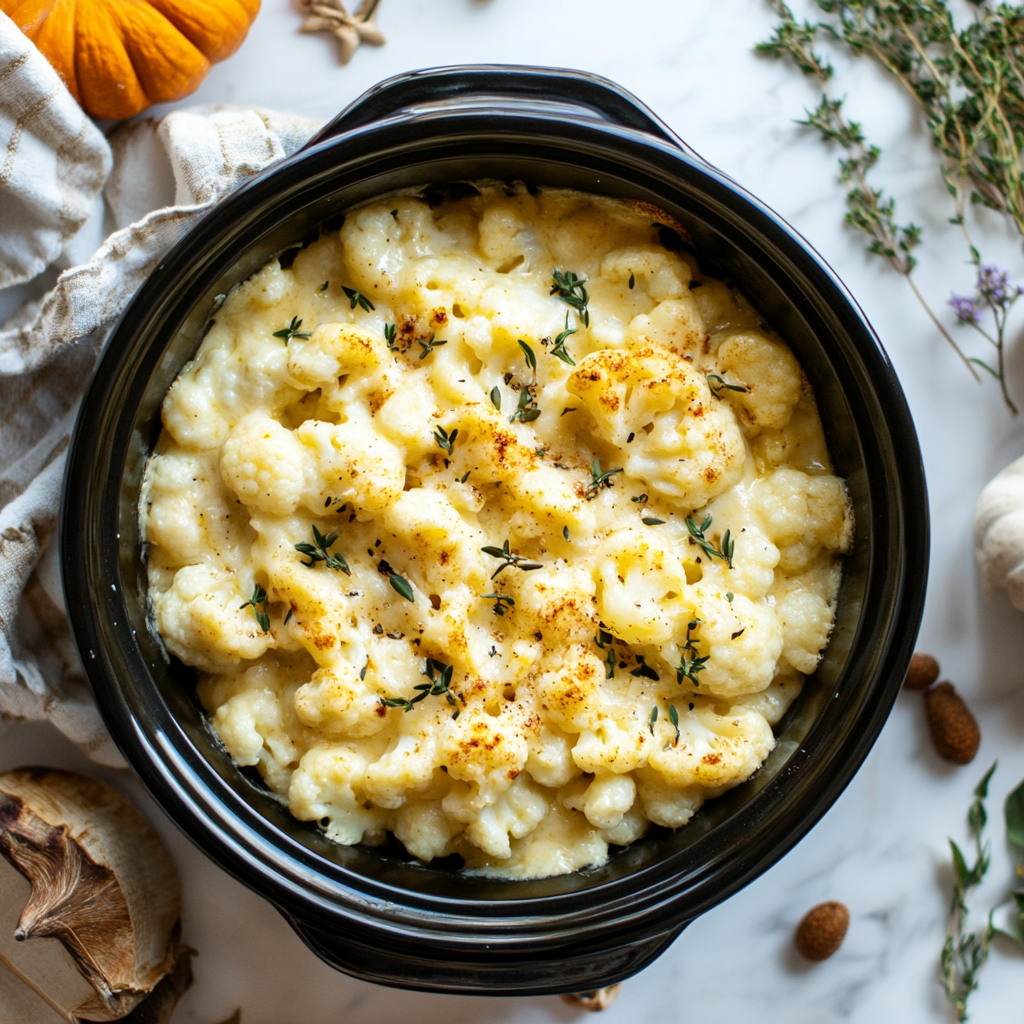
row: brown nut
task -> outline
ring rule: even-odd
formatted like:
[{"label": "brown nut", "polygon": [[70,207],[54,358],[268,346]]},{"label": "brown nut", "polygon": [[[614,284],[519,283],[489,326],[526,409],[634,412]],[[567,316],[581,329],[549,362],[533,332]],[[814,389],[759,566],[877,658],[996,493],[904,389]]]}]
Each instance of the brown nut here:
[{"label": "brown nut", "polygon": [[844,939],[848,928],[850,915],[847,908],[842,902],[828,901],[813,907],[804,917],[797,928],[794,939],[797,950],[806,958],[813,961],[822,961],[833,955],[840,947]]},{"label": "brown nut", "polygon": [[571,1005],[577,1006],[591,1012],[605,1011],[618,998],[621,988],[621,984],[616,984],[611,986],[591,991],[563,995],[562,999]]},{"label": "brown nut", "polygon": [[942,682],[927,692],[924,699],[927,724],[935,750],[943,759],[956,764],[966,764],[973,760],[979,748],[981,736],[977,721],[951,682]]},{"label": "brown nut", "polygon": [[928,689],[938,678],[940,671],[938,662],[932,655],[921,653],[914,653],[902,687],[908,690],[919,691]]}]

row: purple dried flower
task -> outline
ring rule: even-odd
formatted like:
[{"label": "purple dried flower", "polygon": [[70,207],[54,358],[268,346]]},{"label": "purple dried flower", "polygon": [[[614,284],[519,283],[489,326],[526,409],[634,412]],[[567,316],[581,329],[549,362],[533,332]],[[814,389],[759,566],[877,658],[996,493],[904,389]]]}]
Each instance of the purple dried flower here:
[{"label": "purple dried flower", "polygon": [[982,321],[982,313],[977,309],[973,298],[960,296],[952,294],[948,304],[952,307],[959,323],[976,325]]},{"label": "purple dried flower", "polygon": [[1021,286],[1010,284],[1008,273],[993,265],[980,266],[976,287],[979,297],[992,307],[1007,307],[1015,301],[1022,293]]}]

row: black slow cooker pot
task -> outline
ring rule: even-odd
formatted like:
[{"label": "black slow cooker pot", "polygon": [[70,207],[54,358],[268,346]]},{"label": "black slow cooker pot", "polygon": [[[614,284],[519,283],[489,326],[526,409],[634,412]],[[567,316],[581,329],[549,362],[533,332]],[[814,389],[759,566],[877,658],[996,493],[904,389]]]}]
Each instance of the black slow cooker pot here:
[{"label": "black slow cooker pot", "polygon": [[[632,96],[608,82],[584,73],[512,67],[460,67],[401,75],[369,91],[293,156],[258,175],[210,211],[167,255],[133,299],[112,334],[81,408],[68,462],[61,526],[64,583],[73,629],[104,719],[123,753],[170,817],[223,868],[275,904],[319,957],[356,977],[397,986],[458,993],[533,994],[586,990],[620,981],[652,962],[692,920],[751,881],[790,849],[831,806],[861,764],[889,714],[911,654],[923,605],[928,554],[926,492],[918,444],[901,389],[876,336],[841,282],[794,230],[747,192],[698,157]],[[355,204],[395,189],[423,186],[427,197],[452,193],[481,177],[563,187],[650,202],[683,224],[701,257],[738,286],[789,343],[814,386],[836,472],[847,480],[857,520],[854,550],[846,562],[835,631],[822,663],[777,730],[776,750],[749,781],[709,804],[679,831],[657,829],[600,867],[546,880],[511,882],[465,877],[448,865],[423,866],[396,848],[343,847],[329,842],[314,825],[296,821],[251,772],[237,769],[209,728],[190,670],[166,657],[147,624],[146,581],[136,513],[141,473],[160,429],[159,407],[169,386],[197,348],[217,299],[275,255],[304,244]]]}]

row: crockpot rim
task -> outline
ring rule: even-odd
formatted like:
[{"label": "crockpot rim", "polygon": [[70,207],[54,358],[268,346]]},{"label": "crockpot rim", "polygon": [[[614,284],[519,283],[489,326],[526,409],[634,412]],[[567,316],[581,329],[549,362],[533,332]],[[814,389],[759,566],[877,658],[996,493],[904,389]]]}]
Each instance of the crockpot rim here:
[{"label": "crockpot rim", "polygon": [[[900,468],[909,475],[910,483],[900,480],[910,491],[919,483],[920,493],[924,493],[923,473],[918,473],[920,456],[916,449],[913,428],[896,378],[881,346],[859,308],[831,269],[797,233],[759,201],[726,177],[700,162],[680,153],[669,144],[628,129],[589,122],[575,128],[598,135],[605,141],[612,139],[635,146],[641,145],[650,150],[659,150],[673,160],[686,162],[694,173],[709,176],[728,193],[739,198],[758,211],[784,235],[785,241],[791,244],[807,259],[812,270],[824,278],[824,283],[831,288],[852,312],[861,331],[870,343],[866,352],[858,353],[867,362],[874,361],[873,372],[868,374],[874,387],[887,391],[893,407],[900,414],[895,419],[902,420],[903,448],[909,442],[917,455],[917,464]],[[320,154],[331,153],[344,142],[350,146],[355,138],[372,139],[374,132],[393,130],[395,123],[383,124],[373,123],[348,133],[342,140],[331,137],[311,146],[261,174],[235,192],[190,231],[167,255],[129,305],[118,324],[111,333],[111,344],[101,358],[94,381],[90,386],[87,398],[94,398],[94,393],[106,370],[109,378],[113,360],[119,357],[112,353],[113,341],[126,331],[132,331],[130,324],[136,309],[155,302],[162,286],[154,283],[182,251],[191,238],[193,243],[204,227],[226,216],[225,212],[241,206],[296,166],[307,164],[307,187],[308,183],[308,167]],[[847,784],[875,740],[898,690],[899,681],[892,681],[896,673],[889,673],[893,676],[882,689],[882,701],[868,716],[867,728],[861,731],[855,744],[856,750],[850,763],[856,765],[838,773],[818,797],[819,810],[803,813],[801,826],[789,841],[774,844],[766,865],[763,857],[758,863],[737,874],[727,891],[716,895],[697,908],[690,916],[695,916],[739,889],[790,849],[817,821]],[[131,749],[130,761],[152,791],[157,788],[163,792],[154,794],[162,805],[172,804],[178,813],[170,814],[178,825],[208,852],[207,841],[222,838],[214,835],[218,827],[203,820],[199,828],[186,828],[180,817],[180,812],[188,813],[188,799],[182,803],[184,782],[179,780],[178,791],[169,794],[163,786],[153,784],[154,780],[172,785],[164,774],[157,776],[139,767],[138,760],[141,755],[145,768],[154,767],[150,762],[161,757],[160,745],[145,736],[134,719],[127,723],[122,721],[120,730],[115,730],[115,740]],[[73,531],[71,505],[66,499],[62,505],[61,533],[69,601],[76,637],[87,634],[97,636],[92,624],[82,622],[86,618],[93,618],[95,609],[91,603],[70,600],[73,592],[83,581],[77,580],[73,560],[79,555],[69,548]],[[290,916],[298,910],[292,903],[307,904],[302,909],[306,916],[318,920],[323,920],[322,907],[307,905],[316,899],[298,878],[303,872],[295,871],[291,885],[284,885],[280,874],[274,877],[278,890],[276,896],[268,896]],[[255,846],[250,849],[248,858],[224,850],[222,841],[214,858],[223,865],[230,864],[229,870],[266,896],[266,886],[256,882],[266,882],[269,866],[258,860],[254,864]],[[914,580],[905,581],[909,588],[904,601],[895,600],[898,618],[902,607],[903,618],[909,622],[909,644],[905,634],[899,646],[903,649],[895,654],[896,661],[909,658],[909,649],[919,621],[923,594],[923,580],[917,588],[910,586]],[[105,651],[97,658],[90,658],[88,645],[83,645],[83,659],[99,696],[108,720],[111,715],[110,703],[117,695],[117,684],[108,678]],[[480,125],[479,133],[473,137],[470,127],[474,121],[479,122],[480,115],[433,112],[417,123],[436,128],[438,124],[459,123],[460,139],[473,138],[480,143],[496,130],[492,126]],[[83,414],[78,421],[69,459],[65,495],[81,483],[80,451],[88,449],[89,441],[84,426],[88,422],[89,402],[83,401]],[[626,880],[620,879],[605,885],[556,897],[544,897],[555,902],[565,902],[610,888],[628,887]],[[927,526],[924,520],[924,529],[919,535],[918,558],[927,565]],[[483,919],[475,917],[471,920],[482,924],[503,921],[506,928],[509,918],[503,912]],[[431,908],[422,912],[432,920],[426,931],[436,940],[438,923]],[[784,777],[790,773],[784,768],[768,787],[781,785]],[[466,927],[471,923],[460,915],[453,920],[453,927]],[[550,118],[547,123],[564,127],[565,118]],[[511,900],[501,906],[502,912],[518,905],[517,900]],[[338,907],[334,907],[325,915],[328,920],[336,920]],[[877,660],[882,663],[892,653],[886,649]],[[491,933],[490,940],[502,946],[501,937]],[[904,507],[903,514],[912,516],[915,509]],[[923,519],[924,509],[917,509],[919,525]],[[520,109],[513,117],[521,119],[524,115]],[[562,916],[564,921],[574,919],[575,915]],[[169,750],[165,747],[162,755],[169,758]],[[412,122],[403,118],[399,123],[408,125]],[[396,923],[389,918],[387,923],[390,928]],[[489,932],[494,930],[486,928],[473,931]],[[537,900],[526,900],[527,905],[535,904]],[[307,851],[308,857],[317,857],[312,851]],[[416,928],[406,928],[406,932],[417,932]],[[890,628],[890,640],[895,627],[894,623]],[[533,920],[535,915],[529,915],[525,920]],[[672,914],[666,914],[662,920],[667,920]],[[430,142],[422,141],[422,145],[430,146]],[[276,831],[272,825],[266,823],[269,829]],[[546,119],[534,118],[534,123]],[[118,419],[124,419],[123,410]],[[758,801],[760,793],[752,799]],[[206,837],[204,843],[198,836]],[[742,816],[746,807],[738,813]],[[649,907],[641,912],[649,913]],[[113,717],[124,718],[115,713]],[[97,677],[101,684],[96,686]],[[913,593],[916,588],[916,602]],[[202,247],[209,248],[208,242]]]}]

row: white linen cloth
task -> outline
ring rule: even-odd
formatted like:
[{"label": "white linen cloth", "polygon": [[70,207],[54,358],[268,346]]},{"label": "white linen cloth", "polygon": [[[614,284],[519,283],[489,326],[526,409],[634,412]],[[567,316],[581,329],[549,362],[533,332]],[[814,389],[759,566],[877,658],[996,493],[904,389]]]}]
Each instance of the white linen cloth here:
[{"label": "white linen cloth", "polygon": [[46,60],[4,14],[0,13],[0,291],[36,278],[53,265],[63,270],[43,296],[20,307],[0,328],[0,719],[48,719],[99,763],[122,764],[97,712],[66,621],[55,540],[65,456],[78,404],[112,323],[164,253],[207,209],[252,175],[296,150],[319,127],[314,121],[251,108],[201,107],[174,112],[160,119],[143,118],[118,125],[107,138],[83,113]]}]

